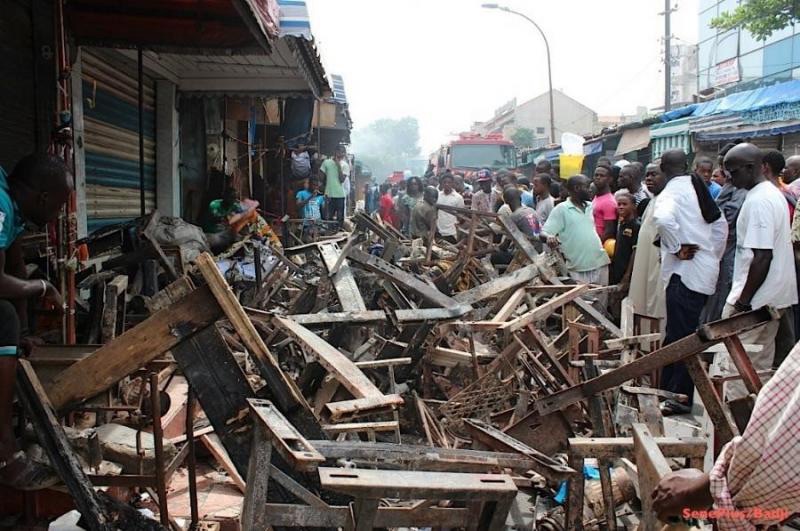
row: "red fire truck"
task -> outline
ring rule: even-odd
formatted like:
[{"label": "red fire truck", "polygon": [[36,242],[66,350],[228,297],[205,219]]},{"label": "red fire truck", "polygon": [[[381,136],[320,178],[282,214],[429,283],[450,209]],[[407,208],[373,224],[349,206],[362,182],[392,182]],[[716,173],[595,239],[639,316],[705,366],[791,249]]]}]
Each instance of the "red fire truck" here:
[{"label": "red fire truck", "polygon": [[482,168],[488,168],[492,170],[507,169],[517,167],[516,150],[512,142],[504,138],[502,134],[493,133],[483,136],[477,133],[461,133],[457,139],[442,147],[434,154],[431,161],[436,168],[437,172],[447,169],[468,175]]}]

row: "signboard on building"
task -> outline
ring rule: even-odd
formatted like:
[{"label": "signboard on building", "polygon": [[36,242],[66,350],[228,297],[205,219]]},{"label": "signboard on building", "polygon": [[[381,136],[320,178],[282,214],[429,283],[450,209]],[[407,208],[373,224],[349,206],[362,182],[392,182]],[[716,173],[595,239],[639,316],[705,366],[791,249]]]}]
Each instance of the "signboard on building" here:
[{"label": "signboard on building", "polygon": [[711,74],[712,80],[712,86],[717,87],[733,83],[740,81],[740,74],[738,62],[738,58],[732,58],[716,65],[712,70]]}]

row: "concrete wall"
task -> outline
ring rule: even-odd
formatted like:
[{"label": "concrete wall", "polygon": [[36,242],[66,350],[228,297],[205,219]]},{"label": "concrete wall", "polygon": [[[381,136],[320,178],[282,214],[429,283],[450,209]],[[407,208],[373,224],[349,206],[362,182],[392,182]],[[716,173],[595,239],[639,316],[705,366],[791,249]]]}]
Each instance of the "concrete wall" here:
[{"label": "concrete wall", "polygon": [[[555,142],[559,143],[562,132],[570,132],[580,134],[593,133],[597,128],[598,120],[597,113],[557,91],[554,91],[555,124],[556,134]],[[536,137],[549,137],[550,131],[549,116],[549,99],[546,93],[518,106],[515,111],[515,118],[513,127],[533,129]],[[505,134],[513,133],[513,129],[509,127]],[[536,128],[543,128],[543,134],[540,130]]]}]

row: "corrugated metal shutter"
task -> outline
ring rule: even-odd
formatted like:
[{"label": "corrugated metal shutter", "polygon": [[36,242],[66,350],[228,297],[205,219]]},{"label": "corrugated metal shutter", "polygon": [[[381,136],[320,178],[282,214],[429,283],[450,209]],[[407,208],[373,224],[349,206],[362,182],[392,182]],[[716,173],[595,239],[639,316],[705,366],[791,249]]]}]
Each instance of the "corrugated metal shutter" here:
[{"label": "corrugated metal shutter", "polygon": [[786,158],[791,156],[800,155],[800,133],[794,133],[790,134],[783,135],[782,152]]},{"label": "corrugated metal shutter", "polygon": [[9,173],[20,158],[35,150],[36,146],[36,125],[33,38],[29,7],[16,2],[4,2],[2,15],[0,19],[0,73],[2,77],[0,83],[0,165]]},{"label": "corrugated metal shutter", "polygon": [[751,143],[762,149],[778,149],[781,138],[780,135],[759,137],[747,139],[747,142]]},{"label": "corrugated metal shutter", "polygon": [[[123,57],[114,58],[115,51],[92,48],[82,48],[82,78],[84,106],[85,149],[88,229],[92,231],[106,225],[131,219],[140,216],[139,175],[138,105],[136,72]],[[145,196],[146,207],[148,212],[155,208],[155,81],[146,74],[144,78]]]}]

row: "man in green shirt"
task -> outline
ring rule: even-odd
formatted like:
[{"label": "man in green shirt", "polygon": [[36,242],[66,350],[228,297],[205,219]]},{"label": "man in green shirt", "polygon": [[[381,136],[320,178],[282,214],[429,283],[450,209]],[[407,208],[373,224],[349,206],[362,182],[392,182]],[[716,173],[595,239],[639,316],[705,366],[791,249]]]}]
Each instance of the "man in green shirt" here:
[{"label": "man in green shirt", "polygon": [[323,161],[320,167],[320,176],[325,184],[325,202],[327,206],[327,220],[337,220],[339,228],[344,220],[345,213],[344,210],[346,193],[343,184],[347,176],[343,174],[341,162],[344,157],[344,150],[341,146],[336,148],[333,159],[329,158]]},{"label": "man in green shirt", "polygon": [[583,175],[576,175],[567,180],[568,199],[554,207],[541,231],[540,238],[552,248],[559,248],[563,254],[571,277],[580,282],[607,285],[609,257],[605,251],[595,228],[592,207],[589,201],[589,179]]}]

